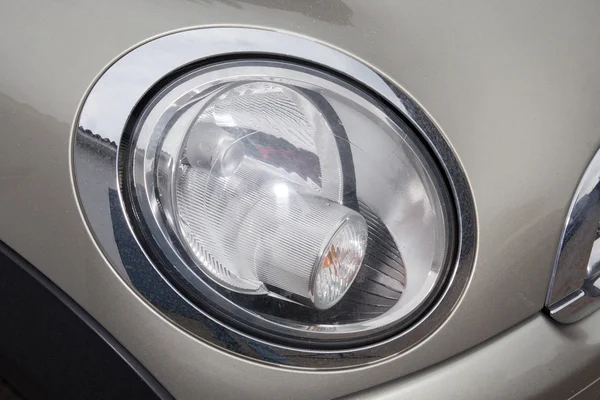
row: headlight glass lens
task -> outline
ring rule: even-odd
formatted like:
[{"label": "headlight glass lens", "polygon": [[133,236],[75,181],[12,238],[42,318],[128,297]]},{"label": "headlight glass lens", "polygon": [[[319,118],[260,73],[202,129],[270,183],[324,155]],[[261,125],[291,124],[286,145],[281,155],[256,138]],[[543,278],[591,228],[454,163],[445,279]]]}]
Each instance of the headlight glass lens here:
[{"label": "headlight glass lens", "polygon": [[455,222],[450,197],[441,174],[426,147],[404,121],[375,97],[338,77],[322,71],[282,61],[250,60],[218,63],[182,75],[153,95],[132,129],[124,165],[132,214],[140,223],[147,248],[157,257],[157,264],[188,297],[230,323],[258,334],[289,341],[300,340],[309,345],[325,341],[349,345],[395,331],[428,308],[441,286],[453,256]]}]

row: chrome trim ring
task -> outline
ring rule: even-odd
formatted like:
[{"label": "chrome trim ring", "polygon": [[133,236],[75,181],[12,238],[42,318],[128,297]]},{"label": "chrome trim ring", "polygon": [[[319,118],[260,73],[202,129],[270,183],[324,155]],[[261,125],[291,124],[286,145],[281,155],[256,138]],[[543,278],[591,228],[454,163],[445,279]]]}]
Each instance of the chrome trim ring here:
[{"label": "chrome trim ring", "polygon": [[[73,135],[73,173],[82,212],[99,246],[116,271],[144,299],[175,324],[202,340],[239,355],[264,362],[295,368],[326,369],[345,368],[374,363],[398,354],[413,346],[435,331],[450,314],[467,285],[474,262],[476,239],[476,223],[475,210],[470,188],[458,160],[439,129],[419,105],[387,78],[353,57],[321,43],[289,34],[261,29],[230,27],[213,27],[183,31],[167,35],[141,45],[123,56],[106,69],[90,90],[81,108]],[[285,346],[252,336],[225,324],[206,311],[186,299],[161,273],[153,264],[152,258],[144,252],[134,233],[123,202],[117,157],[122,146],[121,139],[136,107],[148,91],[173,73],[185,67],[217,58],[249,57],[281,57],[315,65],[350,78],[378,96],[403,117],[424,140],[442,168],[451,190],[457,214],[457,250],[451,270],[444,287],[435,303],[414,324],[386,339],[367,346],[332,350],[319,350]]]},{"label": "chrome trim ring", "polygon": [[564,228],[561,234],[560,243],[546,300],[546,306],[551,317],[560,323],[571,323],[581,319],[600,308],[600,149],[592,159],[580,181],[570,206]]}]

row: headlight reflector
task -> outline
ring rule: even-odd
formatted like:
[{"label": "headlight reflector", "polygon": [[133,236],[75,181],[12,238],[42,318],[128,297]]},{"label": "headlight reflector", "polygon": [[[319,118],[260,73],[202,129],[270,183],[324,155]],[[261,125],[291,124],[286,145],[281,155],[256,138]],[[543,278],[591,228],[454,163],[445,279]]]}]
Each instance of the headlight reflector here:
[{"label": "headlight reflector", "polygon": [[[359,213],[340,204],[344,200],[341,162],[334,136],[327,128],[327,123],[305,96],[283,85],[260,81],[248,83],[229,84],[205,105],[184,140],[187,145],[181,148],[177,162],[169,163],[166,171],[158,172],[167,176],[175,175],[175,210],[168,210],[175,225],[170,227],[175,232],[180,232],[182,240],[195,256],[195,264],[217,281],[229,288],[259,293],[269,293],[268,285],[312,301],[317,308],[327,308],[336,303],[346,291],[354,279],[365,253],[367,233],[366,223]],[[171,196],[169,184],[158,188],[161,197]]]}]

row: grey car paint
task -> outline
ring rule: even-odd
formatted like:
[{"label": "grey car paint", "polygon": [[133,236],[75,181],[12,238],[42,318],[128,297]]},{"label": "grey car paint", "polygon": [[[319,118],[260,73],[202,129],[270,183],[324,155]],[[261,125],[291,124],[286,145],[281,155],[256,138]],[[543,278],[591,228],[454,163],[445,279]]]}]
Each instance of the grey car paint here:
[{"label": "grey car paint", "polygon": [[[30,0],[2,3],[0,15],[0,114],[2,141],[0,147],[0,237],[68,293],[115,336],[176,398],[328,398],[345,395],[399,378],[404,379],[363,394],[363,398],[401,395],[437,398],[441,395],[465,398],[568,397],[594,381],[599,358],[600,316],[596,314],[569,328],[556,326],[539,313],[543,306],[560,233],[570,200],[579,178],[600,143],[600,81],[596,70],[600,55],[600,4],[594,1],[502,1],[420,2],[384,1],[200,0],[52,1]],[[479,224],[477,258],[471,281],[455,311],[436,333],[409,351],[378,365],[329,373],[276,368],[240,359],[195,339],[168,322],[132,292],[107,263],[89,233],[76,201],[70,168],[72,125],[82,98],[97,75],[118,56],[136,44],[169,31],[213,24],[262,26],[311,37],[347,51],[377,69],[406,90],[431,114],[459,156],[472,186]],[[432,366],[475,346],[470,352],[415,375],[406,376]],[[511,327],[509,332],[483,343]]]}]

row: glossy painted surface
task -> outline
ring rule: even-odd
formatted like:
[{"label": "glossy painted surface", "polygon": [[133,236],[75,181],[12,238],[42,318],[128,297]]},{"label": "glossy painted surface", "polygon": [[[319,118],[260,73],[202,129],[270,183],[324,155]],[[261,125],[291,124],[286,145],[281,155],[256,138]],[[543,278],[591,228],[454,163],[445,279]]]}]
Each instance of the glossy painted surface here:
[{"label": "glossy painted surface", "polygon": [[423,372],[364,392],[348,396],[345,400],[378,400],[407,399],[432,400],[436,399],[453,400],[476,399],[540,399],[551,400],[582,399],[598,399],[598,387],[593,384],[598,377],[597,367],[600,362],[600,338],[596,333],[600,328],[600,314],[596,313],[580,323],[560,328],[549,318],[539,315],[530,319],[486,343]]},{"label": "glossy painted surface", "polygon": [[[538,312],[543,306],[561,229],[571,197],[583,170],[600,144],[600,84],[596,68],[600,59],[600,6],[593,0],[573,4],[559,1],[503,1],[423,2],[365,1],[206,0],[48,1],[5,2],[0,13],[0,114],[2,142],[0,148],[0,237],[73,297],[127,347],[176,397],[253,398],[325,398],[342,395],[415,372],[474,346]],[[71,180],[69,145],[71,126],[81,98],[98,73],[124,50],[152,36],[184,27],[221,23],[264,26],[309,36],[346,50],[369,63],[407,90],[434,118],[459,156],[473,189],[480,226],[478,256],[471,282],[454,313],[435,334],[412,350],[383,364],[346,372],[318,373],[282,370],[242,360],[197,341],[164,320],[130,290],[105,261],[92,240],[79,212]],[[541,389],[545,382],[533,378],[528,384]],[[427,389],[414,382],[412,395]],[[592,326],[585,334],[598,336],[598,326]],[[559,333],[556,338],[575,341],[567,334]],[[502,347],[505,352],[514,350],[509,341]],[[468,368],[456,384],[470,377]],[[538,329],[556,329],[543,324]]]}]

